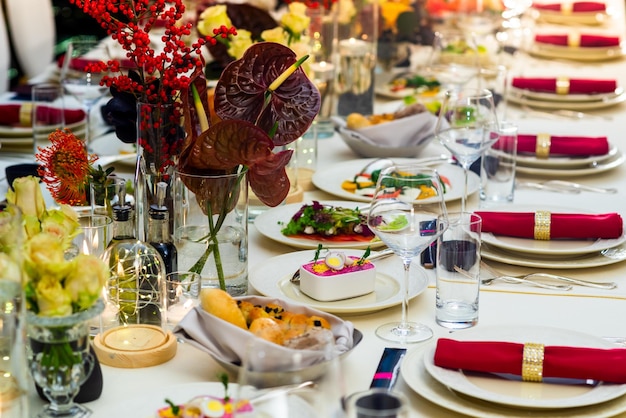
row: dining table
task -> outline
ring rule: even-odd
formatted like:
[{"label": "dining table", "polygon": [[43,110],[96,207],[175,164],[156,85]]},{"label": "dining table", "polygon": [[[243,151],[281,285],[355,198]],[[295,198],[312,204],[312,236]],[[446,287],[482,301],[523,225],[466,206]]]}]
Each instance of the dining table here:
[{"label": "dining table", "polygon": [[[400,303],[380,309],[357,309],[336,314],[363,333],[363,340],[342,358],[341,365],[346,394],[368,389],[385,347],[401,347],[407,349],[400,376],[393,390],[401,392],[410,400],[410,417],[513,416],[542,416],[541,410],[530,410],[521,405],[506,406],[469,398],[446,388],[429,376],[420,360],[440,338],[462,337],[464,333],[506,329],[511,335],[534,327],[574,335],[583,334],[603,339],[613,346],[626,348],[626,249],[620,245],[614,253],[615,260],[603,255],[591,263],[564,253],[563,259],[519,252],[500,252],[482,258],[488,265],[508,275],[519,275],[534,272],[547,272],[595,282],[616,282],[618,287],[608,290],[577,286],[569,290],[555,290],[502,282],[480,286],[478,324],[466,330],[452,330],[438,325],[435,320],[435,270],[424,268],[419,271],[427,281],[425,289],[410,299],[408,319],[426,324],[434,331],[434,337],[427,341],[406,345],[391,343],[375,336],[377,326],[400,318]],[[571,211],[586,213],[615,212],[626,218],[626,168],[620,156],[626,152],[626,104],[620,103],[577,111],[558,112],[558,108],[544,108],[508,101],[505,119],[518,125],[520,131],[606,136],[621,159],[607,169],[602,162],[592,161],[584,168],[553,170],[543,167],[518,166],[514,199],[497,209]],[[190,344],[179,341],[175,357],[159,365],[140,368],[119,368],[102,365],[104,387],[101,396],[96,400],[85,404],[93,413],[92,418],[107,418],[113,416],[136,416],[133,408],[141,406],[141,411],[163,407],[167,394],[188,391],[190,397],[202,393],[204,385],[214,385],[224,368],[209,355]],[[553,59],[530,53],[522,48],[516,52],[509,70],[509,76],[546,77],[565,75],[570,77],[615,79],[620,87],[626,86],[626,61],[622,58],[598,60]],[[302,250],[264,236],[251,220],[248,226],[248,260],[250,277],[276,257]],[[317,139],[317,174],[359,158],[336,132],[331,138]],[[585,190],[569,193],[520,186],[527,182],[540,182],[554,179],[569,180],[585,185],[617,189],[617,193],[599,193]],[[612,0],[610,22],[592,30],[618,31],[623,40],[626,36],[624,2]],[[9,165],[32,161],[32,149],[19,150],[2,143],[0,150],[0,173]],[[304,191],[302,203],[343,200],[333,194],[318,188]],[[598,409],[606,416],[626,417],[626,395],[621,395],[612,406]],[[118,155],[125,145],[108,135],[108,142],[98,150],[103,159]],[[566,404],[561,408],[545,410],[547,416],[599,416],[579,408],[568,409]],[[443,146],[434,139],[420,154],[418,158],[448,154]],[[110,162],[120,175],[132,177],[133,158]],[[403,101],[378,97],[374,105],[377,111],[401,106]],[[468,210],[485,209],[474,189],[467,202]],[[573,30],[570,26],[538,22],[532,29]],[[44,404],[32,387],[29,402],[32,414]],[[448,211],[460,210],[460,200],[447,201]],[[0,187],[0,197],[6,194],[8,184],[4,179]],[[249,294],[261,294],[251,283]],[[536,261],[537,267],[527,261],[531,258]],[[231,381],[236,382],[236,376],[230,373]],[[483,271],[481,275],[488,278],[490,273]]]}]

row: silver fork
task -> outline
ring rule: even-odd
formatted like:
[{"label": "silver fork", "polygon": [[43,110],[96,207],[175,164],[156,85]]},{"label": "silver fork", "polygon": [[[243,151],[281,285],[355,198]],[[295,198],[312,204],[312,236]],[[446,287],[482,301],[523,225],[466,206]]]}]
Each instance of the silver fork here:
[{"label": "silver fork", "polygon": [[[502,274],[494,268],[481,261],[481,266],[495,277],[484,280],[489,281],[489,283],[482,283],[484,284],[491,284],[491,281],[499,279],[505,280],[511,282],[516,282],[522,280],[538,284],[540,283],[530,279],[534,278],[543,278],[561,281],[572,284],[582,286],[607,290],[613,289],[617,287],[617,284],[613,282],[594,282],[548,273],[532,273],[524,275],[514,276]],[[557,285],[547,285],[550,286],[559,286]],[[541,283],[543,285],[547,284]]]}]

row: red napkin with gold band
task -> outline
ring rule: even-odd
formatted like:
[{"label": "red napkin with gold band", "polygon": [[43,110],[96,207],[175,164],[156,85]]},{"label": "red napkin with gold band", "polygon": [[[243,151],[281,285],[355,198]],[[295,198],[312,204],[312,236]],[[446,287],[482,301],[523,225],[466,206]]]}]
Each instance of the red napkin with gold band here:
[{"label": "red napkin with gold band", "polygon": [[[622,236],[623,230],[623,222],[621,216],[617,213],[595,214],[550,213],[549,239],[614,239]],[[474,212],[482,218],[482,232],[513,237],[535,239],[535,212],[500,212],[478,211]]]},{"label": "red napkin with gold band", "polygon": [[[577,13],[594,12],[601,12],[606,10],[606,4],[601,2],[585,1],[578,2],[571,3],[571,8],[571,12]],[[562,3],[535,3],[532,7],[538,10],[565,11]],[[566,11],[570,10],[568,7]]]},{"label": "red napkin with gold band", "polygon": [[[626,349],[620,348],[599,348],[556,346],[544,346],[543,370],[542,377],[548,378],[589,379],[613,383],[626,383]],[[523,360],[524,344],[507,342],[475,341],[459,341],[450,339],[440,338],[437,343],[434,359],[434,364],[440,367],[490,373],[503,373],[521,376]]]},{"label": "red napkin with gold band", "polygon": [[[572,94],[587,94],[610,93],[615,92],[617,85],[616,80],[600,79],[563,79],[569,84],[567,93]],[[512,86],[516,88],[521,89],[539,92],[557,93],[557,83],[562,79],[552,78],[536,78],[514,77],[512,80]]]},{"label": "red napkin with gold band", "polygon": [[[9,126],[14,126],[31,127],[31,122],[30,103],[22,104],[4,104],[0,105],[0,125]],[[71,124],[82,121],[85,117],[85,112],[81,109],[64,109],[65,124]],[[37,120],[42,121],[50,120],[54,115],[55,119],[60,110],[56,108],[52,108],[44,106],[37,106]]]},{"label": "red napkin with gold band", "polygon": [[[609,151],[609,145],[607,137],[592,137],[570,136],[555,136],[549,135],[550,142],[549,153],[550,156],[558,155],[565,156],[579,156],[606,155]],[[517,152],[523,154],[536,154],[537,135],[518,134],[518,141]]]},{"label": "red napkin with gold band", "polygon": [[567,34],[554,34],[550,35],[535,35],[535,42],[554,45],[565,46],[573,46],[590,48],[595,47],[608,47],[619,46],[621,42],[619,36],[607,36],[582,34],[574,38]]}]

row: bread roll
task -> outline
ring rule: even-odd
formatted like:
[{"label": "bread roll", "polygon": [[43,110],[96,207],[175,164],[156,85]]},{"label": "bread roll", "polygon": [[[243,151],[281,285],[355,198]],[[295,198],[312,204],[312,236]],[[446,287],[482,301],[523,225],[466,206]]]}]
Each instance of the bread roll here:
[{"label": "bread roll", "polygon": [[277,344],[282,345],[284,341],[284,337],[283,328],[272,318],[267,317],[265,318],[258,318],[252,321],[250,326],[249,331],[255,335],[266,340]]},{"label": "bread roll", "polygon": [[200,297],[201,307],[207,312],[243,329],[248,330],[244,316],[237,303],[228,293],[220,289],[214,288],[206,288],[201,290]]}]

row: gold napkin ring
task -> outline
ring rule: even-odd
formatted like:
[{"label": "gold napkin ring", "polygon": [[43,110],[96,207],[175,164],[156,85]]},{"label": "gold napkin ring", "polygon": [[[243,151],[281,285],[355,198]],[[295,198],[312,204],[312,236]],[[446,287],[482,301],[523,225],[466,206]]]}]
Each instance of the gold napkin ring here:
[{"label": "gold napkin ring", "polygon": [[547,211],[536,211],[534,219],[534,240],[550,240],[551,214],[551,212]]},{"label": "gold napkin ring", "polygon": [[542,133],[536,136],[536,147],[535,152],[537,158],[544,159],[548,158],[550,153],[551,139],[550,135]]},{"label": "gold napkin ring", "polygon": [[565,77],[557,77],[556,82],[556,94],[562,95],[566,95],[569,94],[570,87],[570,83],[569,78]]},{"label": "gold napkin ring", "polygon": [[21,126],[31,126],[32,116],[32,103],[24,103],[20,106],[19,113],[19,122]]},{"label": "gold napkin ring", "polygon": [[568,15],[572,14],[573,10],[573,3],[571,2],[563,2],[561,5],[561,13],[565,15]]},{"label": "gold napkin ring", "polygon": [[569,33],[568,36],[568,46],[571,47],[580,47],[581,39],[581,38],[580,34],[576,33]]},{"label": "gold napkin ring", "polygon": [[542,382],[544,354],[544,345],[537,343],[525,343],[523,350],[522,377],[522,381],[535,382]]}]

